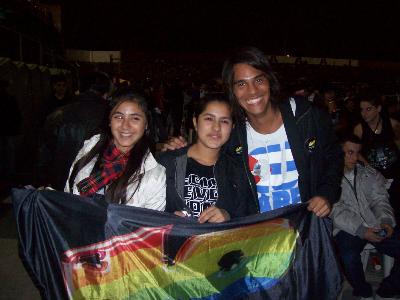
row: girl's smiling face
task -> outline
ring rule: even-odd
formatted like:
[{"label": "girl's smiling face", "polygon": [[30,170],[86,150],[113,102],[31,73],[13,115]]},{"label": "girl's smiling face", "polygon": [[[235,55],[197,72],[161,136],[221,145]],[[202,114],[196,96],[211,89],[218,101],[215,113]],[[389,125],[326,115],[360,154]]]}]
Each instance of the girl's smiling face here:
[{"label": "girl's smiling face", "polygon": [[226,143],[230,136],[231,131],[233,126],[232,115],[231,109],[228,104],[223,102],[217,101],[211,101],[206,105],[205,109],[201,112],[197,118],[193,118],[193,122],[198,136],[197,143],[205,147],[213,149],[219,149]]},{"label": "girl's smiling face", "polygon": [[114,144],[121,152],[125,153],[131,150],[140,138],[144,135],[147,125],[147,121],[146,116],[142,109],[136,102],[127,100],[122,102],[115,107],[112,111],[110,117],[110,121],[111,131],[113,138]]}]

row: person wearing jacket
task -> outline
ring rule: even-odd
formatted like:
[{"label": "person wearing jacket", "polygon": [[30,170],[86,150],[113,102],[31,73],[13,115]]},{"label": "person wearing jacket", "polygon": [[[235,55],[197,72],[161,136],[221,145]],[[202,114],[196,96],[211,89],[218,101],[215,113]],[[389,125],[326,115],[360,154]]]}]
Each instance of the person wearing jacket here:
[{"label": "person wearing jacket", "polygon": [[[336,140],[329,117],[325,112],[313,106],[306,99],[296,98],[282,100],[278,81],[266,56],[259,49],[248,47],[234,52],[225,62],[222,73],[223,82],[228,92],[233,108],[234,115],[238,118],[238,123],[235,127],[228,142],[224,147],[225,153],[239,163],[246,172],[242,180],[242,184],[247,183],[251,188],[253,196],[250,205],[259,212],[264,212],[300,202],[308,202],[308,209],[320,217],[325,217],[330,213],[331,207],[338,199],[340,192],[340,183],[342,172],[343,155],[339,145]],[[181,138],[174,138],[164,146],[164,150],[178,148],[185,145],[185,141]]]},{"label": "person wearing jacket", "polygon": [[113,99],[113,106],[110,113],[106,128],[101,134],[94,135],[90,139],[85,141],[70,169],[69,177],[63,191],[84,196],[92,196],[96,194],[104,194],[107,202],[123,204],[163,211],[165,207],[165,168],[157,163],[150,151],[149,127],[151,123],[150,114],[147,103],[143,97],[137,94],[127,91]]},{"label": "person wearing jacket", "polygon": [[245,185],[241,185],[240,181],[243,171],[236,162],[221,152],[222,146],[229,138],[233,125],[231,106],[222,93],[214,93],[206,96],[198,101],[194,113],[193,122],[197,135],[197,140],[193,145],[173,151],[161,153],[158,157],[158,161],[166,168],[167,178],[167,198],[166,211],[182,216],[189,215],[198,219],[200,223],[211,222],[223,222],[233,218],[248,215],[256,212],[247,207],[246,198],[251,197],[251,190]]},{"label": "person wearing jacket", "polygon": [[387,181],[378,171],[369,166],[358,163],[359,155],[362,141],[355,135],[344,137],[342,146],[345,156],[344,174],[341,185],[342,191],[339,202],[334,205],[331,215],[334,226],[334,237],[339,250],[339,255],[342,261],[347,279],[353,288],[353,295],[371,299],[373,295],[371,285],[366,282],[360,255],[367,243],[373,244],[378,251],[395,258],[395,263],[389,276],[384,279],[377,291],[378,295],[385,298],[394,297],[400,293],[400,289],[398,285],[400,281],[400,231],[396,226],[392,208],[389,202],[385,185]]}]

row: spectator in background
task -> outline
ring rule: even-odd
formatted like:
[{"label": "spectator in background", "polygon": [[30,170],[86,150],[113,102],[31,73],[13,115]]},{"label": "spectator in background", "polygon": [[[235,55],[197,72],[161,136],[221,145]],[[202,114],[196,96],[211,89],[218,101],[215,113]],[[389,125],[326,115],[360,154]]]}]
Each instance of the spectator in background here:
[{"label": "spectator in background", "polygon": [[354,129],[354,134],[361,138],[363,148],[362,153],[365,160],[373,167],[382,173],[385,178],[393,181],[389,189],[390,201],[395,212],[396,220],[400,221],[400,152],[397,145],[400,138],[400,123],[397,121],[388,117],[382,113],[382,105],[380,101],[380,96],[376,91],[369,89],[363,89],[358,95],[360,101],[360,105],[362,120]]},{"label": "spectator in background", "polygon": [[183,105],[184,101],[183,86],[179,79],[175,79],[170,85],[168,85],[165,91],[165,99],[169,104],[170,112],[172,120],[173,130],[172,134],[175,136],[179,136],[181,133],[181,129],[183,114]]},{"label": "spectator in background", "polygon": [[359,106],[359,100],[356,96],[354,92],[352,90],[348,90],[347,92],[346,90],[346,95],[343,100],[342,116],[345,121],[346,125],[346,129],[350,129],[350,132],[361,120],[361,118],[360,113],[358,108]]},{"label": "spectator in background", "polygon": [[400,95],[396,95],[393,97],[385,97],[385,103],[389,117],[394,119],[400,122]]},{"label": "spectator in background", "polygon": [[372,243],[378,251],[395,258],[395,263],[389,276],[383,280],[377,294],[382,297],[394,297],[400,293],[400,233],[394,219],[393,212],[388,200],[388,194],[385,187],[385,178],[377,171],[371,167],[358,164],[359,155],[361,148],[361,141],[357,136],[351,135],[343,139],[342,147],[345,157],[344,175],[341,183],[342,191],[339,202],[334,205],[331,216],[334,224],[334,235],[339,251],[339,255],[342,261],[346,277],[353,288],[353,295],[364,297],[364,299],[372,299],[373,293],[371,286],[366,281],[360,255],[367,243]]},{"label": "spectator in background", "polygon": [[338,125],[340,121],[340,103],[339,103],[335,88],[331,85],[329,84],[324,86],[321,90],[321,97],[314,100],[315,105],[324,109],[328,112],[331,118],[332,123],[335,130]]},{"label": "spectator in background", "polygon": [[61,75],[55,75],[51,77],[52,90],[52,94],[51,95],[48,99],[45,104],[46,105],[45,110],[45,117],[46,117],[52,112],[58,108],[59,108],[67,104],[71,101],[71,94],[69,93],[67,79],[65,75],[59,74]]},{"label": "spectator in background", "polygon": [[42,185],[51,185],[54,189],[62,190],[68,175],[68,170],[82,145],[84,141],[99,131],[106,114],[108,106],[107,99],[111,91],[112,84],[110,79],[105,73],[99,72],[94,72],[88,74],[82,78],[81,85],[80,94],[69,104],[53,111],[47,118],[39,147],[39,152],[37,164],[37,184]]}]

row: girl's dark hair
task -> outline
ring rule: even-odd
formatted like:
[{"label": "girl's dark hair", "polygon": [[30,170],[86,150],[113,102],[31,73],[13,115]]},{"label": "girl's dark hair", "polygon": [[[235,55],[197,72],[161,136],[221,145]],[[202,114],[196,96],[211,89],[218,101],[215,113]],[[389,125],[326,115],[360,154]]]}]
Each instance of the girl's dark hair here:
[{"label": "girl's dark hair", "polygon": [[201,113],[205,110],[208,104],[212,102],[218,102],[225,103],[232,111],[232,106],[225,93],[219,92],[211,92],[213,93],[208,93],[203,97],[196,101],[194,109],[193,117],[197,120],[197,119]]},{"label": "girl's dark hair", "polygon": [[355,96],[358,98],[359,102],[367,102],[371,104],[373,106],[377,107],[383,104],[382,103],[380,96],[381,96],[378,91],[372,88],[366,88],[361,90],[360,90],[358,94]]},{"label": "girl's dark hair", "polygon": [[95,146],[84,156],[76,162],[73,169],[68,184],[72,193],[73,184],[76,176],[81,169],[90,162],[96,155],[98,158],[92,173],[97,171],[101,168],[102,156],[113,137],[112,136],[110,126],[109,126],[111,114],[114,110],[117,107],[124,102],[133,102],[139,105],[146,117],[147,124],[147,128],[144,135],[140,138],[130,151],[126,167],[120,177],[110,184],[105,194],[105,198],[108,202],[115,203],[124,204],[128,201],[127,196],[127,186],[133,182],[138,181],[135,191],[132,195],[136,192],[140,185],[143,174],[140,174],[142,163],[147,157],[150,150],[153,149],[153,142],[150,136],[152,122],[151,119],[151,113],[144,97],[132,91],[127,91],[118,94],[112,101],[109,113],[99,140]]},{"label": "girl's dark hair", "polygon": [[222,80],[225,88],[228,94],[229,99],[232,104],[234,114],[239,120],[243,120],[246,118],[246,114],[240,106],[234,94],[234,66],[237,64],[247,64],[264,73],[269,83],[270,89],[270,102],[275,106],[279,103],[280,97],[280,84],[265,54],[255,47],[244,47],[246,48],[241,48],[233,52],[223,65],[222,76]]}]

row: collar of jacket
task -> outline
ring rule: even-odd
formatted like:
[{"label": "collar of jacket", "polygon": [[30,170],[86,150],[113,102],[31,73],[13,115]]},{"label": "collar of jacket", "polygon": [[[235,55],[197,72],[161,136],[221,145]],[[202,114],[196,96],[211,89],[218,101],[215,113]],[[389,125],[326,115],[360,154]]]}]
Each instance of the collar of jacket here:
[{"label": "collar of jacket", "polygon": [[143,174],[150,170],[155,168],[158,166],[158,162],[156,161],[154,157],[150,151],[148,151],[143,159],[141,167],[140,174]]},{"label": "collar of jacket", "polygon": [[[296,115],[293,115],[292,109],[288,100],[281,103],[279,108],[281,112],[282,117],[286,132],[291,149],[292,154],[299,174],[299,182],[301,177],[307,169],[306,160],[306,155],[304,147],[304,138],[301,131],[299,129],[298,124],[301,120],[304,114],[311,108],[310,104],[305,101],[300,101],[297,99],[295,99],[296,105]],[[300,189],[300,183],[299,186]]]},{"label": "collar of jacket", "polygon": [[187,161],[187,154],[189,147],[189,146],[183,148],[178,150],[178,154],[176,158],[175,159],[176,170],[175,175],[175,187],[177,192],[179,196],[183,201],[184,197],[184,185],[186,173]]}]

